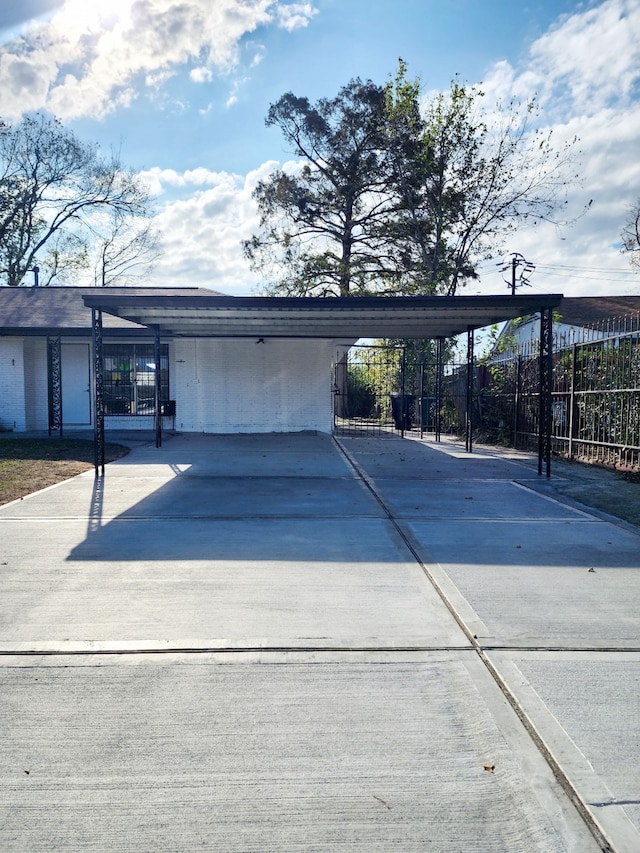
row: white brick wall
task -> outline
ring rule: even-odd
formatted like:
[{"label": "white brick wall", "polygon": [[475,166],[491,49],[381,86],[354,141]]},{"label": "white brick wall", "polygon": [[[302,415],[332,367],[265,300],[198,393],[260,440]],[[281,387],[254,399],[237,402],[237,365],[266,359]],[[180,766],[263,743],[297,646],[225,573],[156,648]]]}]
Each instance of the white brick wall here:
[{"label": "white brick wall", "polygon": [[176,426],[179,430],[217,433],[254,432],[280,432],[310,430],[332,432],[332,365],[336,349],[334,342],[325,340],[275,340],[266,338],[264,343],[256,343],[256,339],[244,340],[211,340],[205,339],[176,341],[173,385],[176,399]]},{"label": "white brick wall", "polygon": [[24,375],[25,397],[25,423],[27,431],[48,430],[48,393],[47,370],[47,355],[46,340],[38,338],[24,338]]},{"label": "white brick wall", "polygon": [[25,431],[26,427],[25,416],[24,355],[23,338],[0,338],[0,426],[4,429],[11,429],[17,431]]},{"label": "white brick wall", "polygon": [[[267,340],[259,345],[255,340],[178,340],[170,346],[170,369],[171,397],[176,400],[176,429],[186,431],[221,433],[249,432],[291,432],[307,430],[332,432],[332,366],[336,351],[335,342],[326,340]],[[46,343],[44,339],[0,338],[0,426],[17,431],[48,429]],[[153,417],[106,417],[105,429],[153,429]],[[171,426],[171,419],[165,419],[165,427]]]}]

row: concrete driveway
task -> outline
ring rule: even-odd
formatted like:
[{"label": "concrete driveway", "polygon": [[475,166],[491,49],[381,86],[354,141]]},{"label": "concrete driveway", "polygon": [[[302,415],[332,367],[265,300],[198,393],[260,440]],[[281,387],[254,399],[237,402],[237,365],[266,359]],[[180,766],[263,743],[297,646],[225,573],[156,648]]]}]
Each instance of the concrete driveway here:
[{"label": "concrete driveway", "polygon": [[0,509],[0,849],[10,851],[340,851],[635,851],[639,850],[640,539],[637,533],[541,495],[532,461],[520,454],[465,453],[455,446],[397,439],[341,439],[312,435],[175,436],[158,449],[142,443],[95,481],[91,472]]}]

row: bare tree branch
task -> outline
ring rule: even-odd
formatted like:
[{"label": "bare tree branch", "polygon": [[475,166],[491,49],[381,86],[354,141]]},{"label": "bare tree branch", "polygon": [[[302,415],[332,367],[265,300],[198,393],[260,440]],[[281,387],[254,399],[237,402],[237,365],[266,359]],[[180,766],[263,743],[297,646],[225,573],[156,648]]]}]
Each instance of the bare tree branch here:
[{"label": "bare tree branch", "polygon": [[[80,262],[68,252],[75,241],[81,256],[87,252],[83,236],[97,211],[109,211],[124,221],[149,215],[149,194],[138,178],[130,171],[123,169],[117,156],[103,158],[95,147],[81,142],[55,119],[43,112],[25,115],[16,125],[0,124],[0,273],[11,287],[20,285],[41,254],[48,253],[50,270],[57,270],[48,280],[53,281],[66,265],[68,272]],[[59,247],[66,244],[66,253],[61,253]]]},{"label": "bare tree branch", "polygon": [[623,251],[629,253],[629,259],[632,266],[637,267],[640,271],[640,198],[634,208],[630,209],[627,220],[622,231]]}]

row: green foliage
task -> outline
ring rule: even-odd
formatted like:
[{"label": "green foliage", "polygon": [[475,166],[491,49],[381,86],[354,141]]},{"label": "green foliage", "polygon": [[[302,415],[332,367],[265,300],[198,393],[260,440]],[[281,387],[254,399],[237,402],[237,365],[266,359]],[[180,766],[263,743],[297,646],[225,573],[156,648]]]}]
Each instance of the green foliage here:
[{"label": "green foliage", "polygon": [[402,389],[402,377],[403,351],[401,347],[391,346],[386,342],[379,345],[356,347],[350,348],[347,359],[346,384],[346,394],[341,402],[342,417],[382,422],[390,421],[391,416],[391,396]]},{"label": "green foliage", "polygon": [[271,291],[291,295],[358,295],[393,290],[399,264],[386,237],[395,205],[390,171],[386,160],[384,138],[384,92],[379,86],[356,79],[343,88],[334,99],[322,99],[315,105],[288,92],[270,107],[266,123],[279,128],[295,154],[306,162],[295,174],[278,170],[258,185],[254,193],[261,215],[261,233],[244,242],[244,251],[251,264],[272,279]]},{"label": "green foliage", "polygon": [[406,78],[406,68],[402,62],[394,83],[388,90],[393,120],[391,136],[402,195],[407,239],[413,248],[420,284],[429,291],[453,296],[460,286],[477,277],[477,264],[502,249],[505,236],[524,222],[552,219],[563,206],[568,183],[578,177],[572,170],[576,139],[556,148],[550,134],[532,128],[538,107],[535,102],[498,104],[488,112],[483,104],[484,94],[479,88],[466,86],[455,78],[448,92],[435,95],[422,110],[418,111],[419,80],[412,84]]},{"label": "green foliage", "polygon": [[245,256],[270,280],[270,292],[303,295],[419,294],[424,295],[453,294],[466,283],[477,278],[477,264],[503,249],[504,237],[525,221],[554,220],[563,203],[569,183],[578,176],[572,171],[576,140],[556,148],[551,134],[535,130],[536,102],[499,104],[489,112],[483,107],[484,92],[454,80],[449,91],[423,101],[420,79],[408,79],[406,62],[400,60],[395,77],[383,87],[355,78],[333,98],[312,103],[289,92],[270,107],[266,125],[278,127],[302,164],[297,171],[278,170],[256,188],[255,195],[261,215],[260,232],[244,243]]},{"label": "green foliage", "polygon": [[366,365],[355,364],[350,366],[347,377],[348,418],[371,419],[378,417],[377,406],[377,398],[374,379]]}]

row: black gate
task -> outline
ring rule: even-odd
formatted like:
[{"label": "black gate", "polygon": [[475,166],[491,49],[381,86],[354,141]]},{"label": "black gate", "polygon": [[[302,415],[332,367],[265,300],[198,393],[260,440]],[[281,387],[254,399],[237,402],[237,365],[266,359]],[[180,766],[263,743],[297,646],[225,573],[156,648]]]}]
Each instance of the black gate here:
[{"label": "black gate", "polygon": [[356,346],[339,354],[336,360],[334,388],[334,431],[353,434],[374,433],[394,433],[402,435],[411,430],[423,437],[424,432],[432,433],[439,441],[446,407],[445,394],[446,385],[442,375],[442,340],[417,340],[398,343],[381,344],[370,346]]},{"label": "black gate", "polygon": [[339,353],[336,361],[334,383],[334,432],[345,434],[374,434],[400,432],[410,429],[415,423],[415,397],[405,386],[405,349],[399,346],[368,345],[352,347],[344,353]]}]

